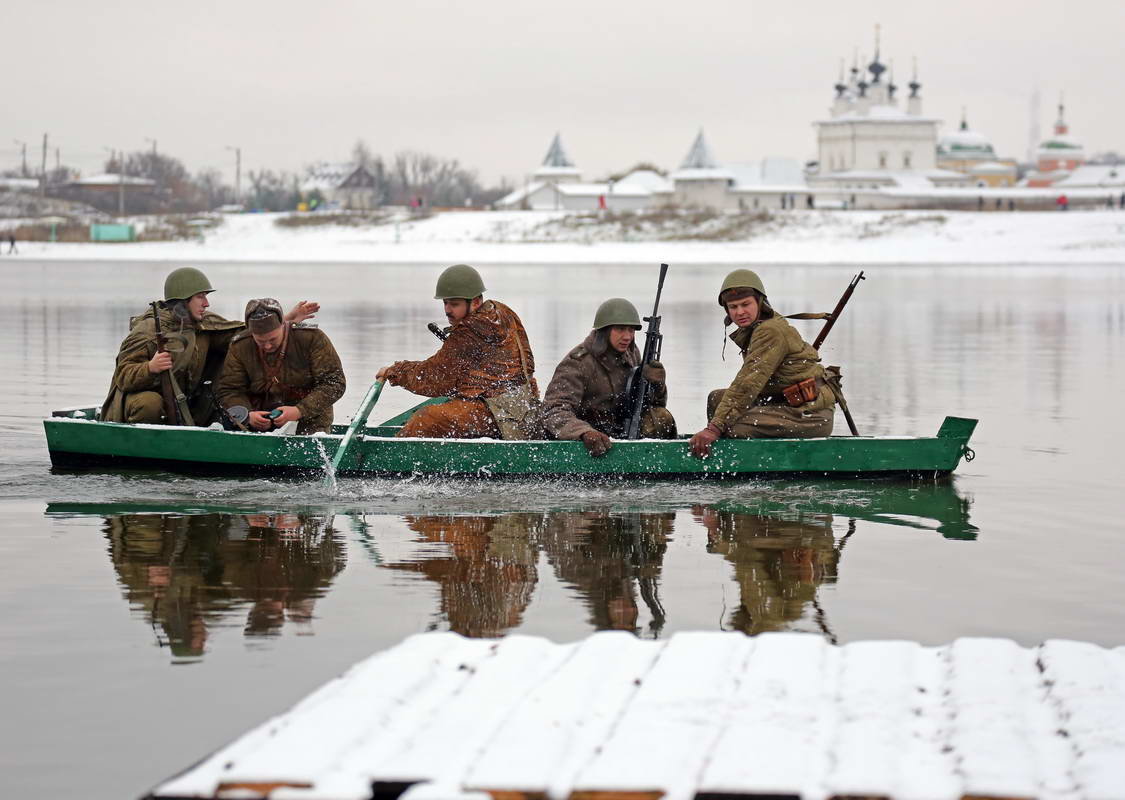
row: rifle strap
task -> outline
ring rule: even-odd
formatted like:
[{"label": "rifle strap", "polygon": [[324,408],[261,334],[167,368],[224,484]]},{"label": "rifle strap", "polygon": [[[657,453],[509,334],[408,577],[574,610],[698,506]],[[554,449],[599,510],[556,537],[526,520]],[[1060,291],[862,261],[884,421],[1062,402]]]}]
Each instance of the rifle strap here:
[{"label": "rifle strap", "polygon": [[803,312],[789,315],[785,315],[784,319],[812,320],[831,319],[831,313],[819,312]]},{"label": "rifle strap", "polygon": [[169,379],[180,415],[182,416],[182,424],[185,426],[195,426],[186,397],[173,373],[170,369],[168,372]]},{"label": "rifle strap", "polygon": [[531,379],[528,368],[525,354],[519,331],[517,329],[514,333],[520,358],[522,372],[525,378],[525,383],[530,387],[531,383]]}]

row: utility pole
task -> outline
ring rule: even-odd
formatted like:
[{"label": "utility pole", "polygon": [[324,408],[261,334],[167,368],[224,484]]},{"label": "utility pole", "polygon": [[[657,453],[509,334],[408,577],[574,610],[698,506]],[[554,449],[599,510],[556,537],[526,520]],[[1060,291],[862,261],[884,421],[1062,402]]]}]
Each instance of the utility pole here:
[{"label": "utility pole", "polygon": [[41,170],[40,197],[45,197],[45,193],[47,181],[47,175],[46,170],[48,146],[48,135],[45,131],[43,135],[42,151]]},{"label": "utility pole", "polygon": [[61,169],[60,150],[57,146],[55,149],[56,163],[56,173]]},{"label": "utility pole", "polygon": [[27,167],[26,150],[27,146],[26,143],[19,140],[13,140],[15,144],[20,145],[22,152],[22,162],[21,177],[27,178]]},{"label": "utility pole", "polygon": [[234,146],[227,146],[226,150],[232,150],[235,152],[236,164],[235,189],[235,203],[240,205],[241,201],[240,179],[241,171],[241,148]]},{"label": "utility pole", "polygon": [[124,216],[124,151],[122,151],[118,157],[117,151],[110,148],[103,148],[110,151],[111,155],[111,164],[115,159],[117,162],[118,174],[119,178],[118,185],[118,217]]}]

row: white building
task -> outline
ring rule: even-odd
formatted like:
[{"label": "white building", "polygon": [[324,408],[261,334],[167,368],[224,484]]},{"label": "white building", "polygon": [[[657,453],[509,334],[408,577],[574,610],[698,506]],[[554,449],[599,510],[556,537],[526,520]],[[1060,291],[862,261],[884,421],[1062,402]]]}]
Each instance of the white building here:
[{"label": "white building", "polygon": [[521,208],[533,210],[636,210],[666,203],[671,194],[671,186],[663,176],[649,170],[638,170],[615,182],[586,183],[581,181],[581,172],[567,155],[562,145],[560,136],[557,132],[542,163],[533,173],[527,185],[512,192],[497,202],[498,208]]},{"label": "white building", "polygon": [[[936,164],[938,120],[922,114],[921,85],[915,75],[909,85],[910,92],[904,107],[900,107],[893,76],[883,77],[887,69],[880,61],[877,40],[874,60],[863,72],[855,64],[846,83],[842,71],[835,88],[836,94],[828,118],[816,122],[818,158],[814,169],[810,169],[807,176],[809,187],[821,195],[826,189],[848,198],[857,192],[887,188],[969,186],[971,180],[967,175],[941,168]],[[882,206],[877,196],[863,195],[866,205]]]}]

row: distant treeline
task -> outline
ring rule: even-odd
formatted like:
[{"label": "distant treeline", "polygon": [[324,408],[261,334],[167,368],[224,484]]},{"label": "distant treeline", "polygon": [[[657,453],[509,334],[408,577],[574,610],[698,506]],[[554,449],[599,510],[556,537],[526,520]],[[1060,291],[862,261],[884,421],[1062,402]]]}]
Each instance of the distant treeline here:
[{"label": "distant treeline", "polygon": [[[153,180],[152,188],[127,186],[124,192],[125,214],[159,214],[200,212],[231,204],[240,204],[250,210],[281,211],[297,209],[301,203],[320,205],[329,199],[319,190],[302,191],[307,176],[281,170],[261,169],[244,171],[241,177],[240,197],[236,197],[235,187],[224,181],[221,171],[210,167],[191,174],[180,160],[167,154],[145,150],[111,156],[104,164],[105,173]],[[369,190],[371,207],[389,205],[454,206],[488,206],[511,190],[507,185],[485,187],[474,170],[464,167],[456,160],[416,151],[399,152],[386,159],[373,153],[362,140],[353,147],[351,167],[364,167],[374,180]],[[79,171],[63,165],[47,173],[47,196],[82,203],[111,214],[118,212],[119,196],[113,186],[90,188],[74,185]],[[0,173],[12,177],[28,177],[16,169]]]}]

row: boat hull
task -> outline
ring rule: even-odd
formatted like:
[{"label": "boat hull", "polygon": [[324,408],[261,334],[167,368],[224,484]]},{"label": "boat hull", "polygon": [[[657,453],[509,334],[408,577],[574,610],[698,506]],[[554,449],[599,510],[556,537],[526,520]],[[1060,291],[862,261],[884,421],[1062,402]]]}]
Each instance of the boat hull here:
[{"label": "boat hull", "polygon": [[[603,458],[591,458],[579,442],[401,439],[392,436],[402,421],[396,418],[366,432],[337,470],[340,475],[402,476],[409,475],[477,476],[482,478],[567,476],[585,478],[708,478],[731,479],[808,476],[827,477],[938,476],[951,474],[966,453],[976,420],[948,416],[935,437],[860,437],[838,436],[815,439],[719,440],[707,460],[692,458],[685,439],[620,441]],[[332,433],[312,436],[280,436],[204,429],[100,422],[84,409],[63,411],[43,421],[52,464],[56,469],[155,468],[190,474],[266,474],[323,475],[341,442],[342,427],[335,427]]]}]

